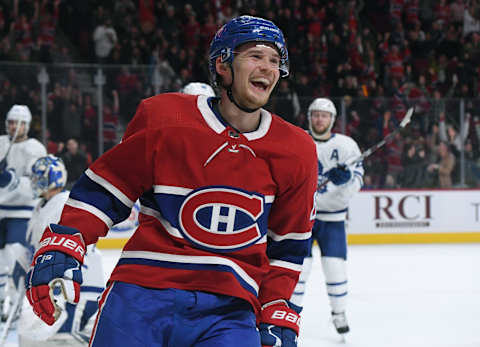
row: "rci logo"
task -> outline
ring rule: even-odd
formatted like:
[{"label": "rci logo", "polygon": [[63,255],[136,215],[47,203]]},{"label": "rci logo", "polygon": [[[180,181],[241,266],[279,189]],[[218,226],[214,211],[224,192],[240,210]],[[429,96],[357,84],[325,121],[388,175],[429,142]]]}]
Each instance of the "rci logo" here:
[{"label": "rci logo", "polygon": [[375,226],[380,227],[428,227],[432,218],[431,201],[432,195],[414,195],[410,194],[402,196],[398,199],[394,199],[390,196],[386,195],[380,195],[374,196],[375,213],[374,218],[377,222]]}]

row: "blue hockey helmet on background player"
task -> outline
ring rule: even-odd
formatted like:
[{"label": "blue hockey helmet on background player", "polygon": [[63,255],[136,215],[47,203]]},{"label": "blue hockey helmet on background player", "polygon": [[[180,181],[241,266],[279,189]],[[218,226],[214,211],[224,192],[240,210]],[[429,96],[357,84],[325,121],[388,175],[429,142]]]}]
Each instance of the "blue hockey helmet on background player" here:
[{"label": "blue hockey helmet on background player", "polygon": [[67,172],[62,159],[51,155],[39,158],[32,166],[31,185],[36,196],[38,197],[50,189],[66,187],[67,179]]},{"label": "blue hockey helmet on background player", "polygon": [[235,18],[227,23],[221,28],[217,32],[211,43],[209,57],[209,68],[213,85],[217,86],[217,77],[215,61],[220,56],[222,61],[232,63],[234,58],[236,48],[244,43],[253,42],[265,42],[273,44],[278,50],[280,57],[280,61],[279,68],[281,77],[287,77],[289,74],[289,64],[288,53],[284,37],[282,31],[271,21],[261,18],[246,15]]},{"label": "blue hockey helmet on background player", "polygon": [[[326,137],[328,138],[331,131],[334,125],[337,113],[335,106],[331,100],[326,98],[316,98],[309,106],[307,112],[308,119],[309,129],[313,137],[318,140],[322,140]],[[330,113],[331,117],[330,123],[327,129],[322,133],[317,132],[312,125],[312,111],[321,111]]]},{"label": "blue hockey helmet on background player", "polygon": [[190,82],[181,89],[180,92],[187,94],[196,95],[205,95],[209,97],[215,97],[216,95],[212,87],[208,84],[200,82]]}]

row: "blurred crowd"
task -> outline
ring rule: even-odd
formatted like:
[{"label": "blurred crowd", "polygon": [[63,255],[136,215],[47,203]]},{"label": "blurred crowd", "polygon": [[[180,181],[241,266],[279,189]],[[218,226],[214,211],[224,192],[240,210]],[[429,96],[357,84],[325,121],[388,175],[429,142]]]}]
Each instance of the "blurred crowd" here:
[{"label": "blurred crowd", "polygon": [[[48,120],[51,151],[65,150],[63,144],[70,138],[76,138],[85,152],[95,158],[98,133],[96,97],[92,82],[96,69],[82,69],[68,63],[101,64],[106,75],[104,117],[105,150],[118,142],[118,133],[133,115],[139,100],[160,92],[176,91],[190,81],[208,81],[208,50],[210,40],[221,25],[237,14],[249,14],[273,20],[284,31],[289,49],[291,77],[279,83],[268,108],[294,124],[306,128],[306,110],[314,97],[331,96],[343,117],[338,118],[336,129],[354,137],[363,150],[376,143],[395,129],[409,107],[415,105],[415,115],[412,124],[380,152],[366,161],[365,188],[457,187],[462,182],[471,187],[480,186],[478,163],[480,143],[480,0],[257,0],[189,0],[114,0],[95,1],[37,0],[0,1],[0,67],[5,62],[48,63],[50,79],[48,86]],[[28,104],[38,117],[40,92],[35,67],[30,71],[20,64],[0,68],[0,112],[4,115],[13,102]],[[32,130],[37,137],[42,127],[38,119]]]}]

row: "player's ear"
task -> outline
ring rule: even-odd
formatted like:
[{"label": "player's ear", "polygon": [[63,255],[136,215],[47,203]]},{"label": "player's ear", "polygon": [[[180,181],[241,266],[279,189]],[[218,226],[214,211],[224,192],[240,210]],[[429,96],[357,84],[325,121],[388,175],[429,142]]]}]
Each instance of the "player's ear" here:
[{"label": "player's ear", "polygon": [[223,62],[221,61],[221,57],[217,57],[216,62],[215,60],[216,66],[216,70],[218,75],[228,84],[228,82],[230,74],[230,67],[228,62]]}]

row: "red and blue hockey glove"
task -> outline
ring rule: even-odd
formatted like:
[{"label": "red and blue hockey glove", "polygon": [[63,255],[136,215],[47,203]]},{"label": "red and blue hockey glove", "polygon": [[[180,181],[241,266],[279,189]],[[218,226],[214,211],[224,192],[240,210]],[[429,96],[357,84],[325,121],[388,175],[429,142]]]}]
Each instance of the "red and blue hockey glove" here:
[{"label": "red and blue hockey glove", "polygon": [[259,329],[262,347],[297,347],[297,339],[299,331],[300,316],[301,308],[285,300],[276,300],[262,306],[262,310],[261,315]]},{"label": "red and blue hockey glove", "polygon": [[346,183],[351,179],[352,175],[351,170],[345,165],[338,165],[338,166],[329,170],[324,174],[330,181],[336,185],[342,185]]},{"label": "red and blue hockey glove", "polygon": [[49,325],[52,325],[60,315],[60,310],[55,302],[53,290],[58,284],[66,300],[72,303],[78,303],[80,295],[80,286],[82,282],[81,266],[83,262],[86,248],[83,238],[78,230],[60,225],[51,224],[45,231],[40,241],[40,245],[34,256],[33,261],[25,279],[26,295],[36,314]]}]

